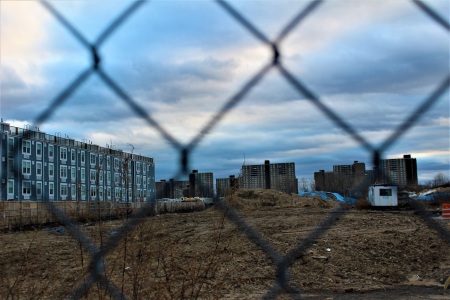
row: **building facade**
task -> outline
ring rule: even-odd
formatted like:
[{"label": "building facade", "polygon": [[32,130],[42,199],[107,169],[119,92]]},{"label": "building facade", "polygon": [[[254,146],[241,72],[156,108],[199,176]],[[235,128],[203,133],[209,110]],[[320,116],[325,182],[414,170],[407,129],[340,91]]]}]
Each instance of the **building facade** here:
[{"label": "building facade", "polygon": [[203,173],[199,173],[198,170],[193,170],[189,175],[189,197],[202,197],[211,198],[214,196],[213,173],[211,172]]},{"label": "building facade", "polygon": [[40,131],[20,128],[1,122],[0,154],[2,161],[0,172],[2,187],[0,191],[2,200],[32,201],[147,201],[155,199],[155,166],[153,158],[146,157],[88,143],[76,141],[67,137],[63,138],[56,135],[50,135]]},{"label": "building facade", "polygon": [[403,155],[403,158],[393,159],[384,159],[380,160],[380,170],[379,175],[377,180],[384,184],[389,184],[396,185],[400,187],[413,186],[418,186],[417,163],[416,158],[412,158],[410,154],[406,154],[408,155]]},{"label": "building facade", "polygon": [[333,165],[333,171],[329,171],[327,172],[323,170],[314,173],[315,186],[316,190],[322,191],[337,192],[347,196],[354,196],[365,192],[368,186],[373,183],[373,179],[369,178],[363,162],[354,161],[354,164],[344,165]]},{"label": "building facade", "polygon": [[234,175],[230,175],[229,178],[217,178],[216,181],[216,192],[218,197],[224,197],[228,195],[234,191],[238,188],[238,179],[236,179]]},{"label": "building facade", "polygon": [[161,199],[165,198],[174,199],[179,199],[183,197],[189,197],[189,181],[187,180],[178,181],[171,179],[168,181],[164,180],[155,183],[156,189],[156,199]]},{"label": "building facade", "polygon": [[298,182],[295,173],[295,163],[275,163],[271,164],[269,160],[266,160],[264,164],[260,165],[242,165],[241,175],[239,179],[239,188],[244,189],[273,189],[288,193],[298,193]]}]

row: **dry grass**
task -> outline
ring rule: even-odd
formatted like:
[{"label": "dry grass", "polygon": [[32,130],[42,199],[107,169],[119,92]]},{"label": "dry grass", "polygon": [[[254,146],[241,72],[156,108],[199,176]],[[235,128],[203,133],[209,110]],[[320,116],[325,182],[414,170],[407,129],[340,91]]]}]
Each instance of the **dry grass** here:
[{"label": "dry grass", "polygon": [[[251,299],[260,298],[276,281],[276,268],[270,258],[229,221],[221,210],[210,208],[199,212],[160,215],[143,219],[132,231],[112,248],[103,259],[105,269],[99,269],[104,278],[115,285],[119,292],[132,299],[221,299],[228,298]],[[290,268],[293,286],[319,299],[339,295],[345,298],[349,292],[358,292],[360,297],[385,289],[391,291],[382,298],[391,299],[426,299],[431,293],[447,296],[440,281],[450,275],[450,257],[441,254],[450,251],[449,245],[434,232],[425,226],[422,219],[416,216],[412,210],[394,214],[381,211],[359,210],[350,208],[345,215],[338,217],[331,228],[326,228],[313,244],[302,252]],[[31,231],[6,232],[0,235],[1,254],[0,267],[0,299],[66,299],[79,287],[82,297],[88,299],[111,299],[110,291],[97,282],[83,291],[83,284],[87,282],[92,257],[77,237],[44,228],[36,228]],[[311,198],[303,199],[271,192],[245,191],[227,199],[245,217],[247,222],[281,255],[286,254],[313,231],[336,203],[332,201]],[[84,235],[98,247],[106,245],[126,220],[79,224]]]}]

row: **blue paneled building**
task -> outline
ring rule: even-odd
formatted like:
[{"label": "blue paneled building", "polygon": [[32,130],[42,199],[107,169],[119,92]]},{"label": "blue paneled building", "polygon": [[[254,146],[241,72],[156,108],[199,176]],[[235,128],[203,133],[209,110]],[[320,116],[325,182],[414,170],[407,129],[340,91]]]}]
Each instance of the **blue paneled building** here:
[{"label": "blue paneled building", "polygon": [[45,133],[38,130],[25,129],[12,126],[7,123],[1,122],[0,156],[2,161],[0,170],[1,186],[0,190],[1,200],[32,201],[117,201],[139,202],[155,200],[155,166],[153,158],[138,155],[109,147],[105,147]]}]

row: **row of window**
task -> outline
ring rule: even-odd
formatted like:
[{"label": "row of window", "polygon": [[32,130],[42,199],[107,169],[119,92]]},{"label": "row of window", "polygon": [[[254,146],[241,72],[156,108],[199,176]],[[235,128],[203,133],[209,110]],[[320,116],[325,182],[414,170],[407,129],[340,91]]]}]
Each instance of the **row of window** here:
[{"label": "row of window", "polygon": [[[60,158],[63,162],[68,160],[68,155],[70,155],[70,159],[73,164],[76,160],[76,149],[69,149],[62,147],[60,149]],[[32,144],[30,140],[22,140],[22,153],[26,155],[31,155]],[[36,156],[40,159],[42,156],[43,150],[43,146],[41,142],[36,142]],[[49,144],[48,147],[48,158],[54,158],[55,153],[54,150],[54,145]],[[97,154],[93,153],[90,153],[90,165],[96,165],[97,161]],[[110,169],[110,159],[107,157],[103,158],[101,154],[98,155],[98,161],[101,162],[106,159],[107,168]],[[9,150],[12,154],[14,151],[14,138],[9,138]],[[85,162],[85,152],[80,150],[80,160],[83,165]],[[114,168],[119,169],[120,164],[120,160],[114,157]],[[137,173],[141,172],[141,163],[137,162],[136,165],[136,171]],[[142,171],[145,172],[145,164],[142,164]],[[131,164],[128,165],[129,171],[131,171]],[[150,171],[150,165],[147,166],[147,171]]]},{"label": "row of window", "polygon": [[[83,200],[86,195],[86,185],[81,185],[77,186],[76,184],[60,184],[60,196],[64,198],[69,195],[69,186],[70,188],[70,194],[73,199],[77,199],[77,193]],[[100,199],[103,200],[104,193],[104,189],[99,187],[91,186],[89,189],[89,195],[91,199],[96,198],[98,189]],[[30,181],[22,181],[22,196],[31,196],[32,185]],[[136,189],[134,195],[136,197],[145,197],[150,196],[150,193],[155,190],[149,189]],[[117,200],[126,196],[126,188],[115,187],[114,190],[114,195]],[[35,190],[37,197],[42,196],[43,190],[43,183],[39,181],[35,181]],[[48,182],[48,193],[50,198],[55,196],[55,184],[52,182]],[[14,194],[14,180],[9,180],[7,189],[10,196]],[[107,199],[111,199],[111,187],[107,187],[105,191]],[[128,195],[130,198],[133,194],[132,189],[128,189]]]},{"label": "row of window", "polygon": [[[90,169],[90,181],[98,181],[103,184],[104,173],[96,170]],[[31,175],[31,161],[27,160],[22,160],[22,175]],[[136,175],[135,179],[137,185],[147,185],[147,176]],[[68,175],[68,167],[64,165],[61,165],[59,174],[61,179],[67,179]],[[114,173],[114,181],[116,184],[125,183],[125,178],[121,179],[121,173]],[[36,162],[36,167],[35,171],[37,177],[42,176],[42,162]],[[50,181],[54,176],[54,164],[49,162],[48,167],[48,174]],[[77,178],[76,169],[75,167],[70,168],[70,177],[73,183]],[[85,182],[86,169],[82,167],[80,173],[80,177],[81,182]],[[106,174],[107,178],[107,185],[111,184],[111,172],[108,171]],[[128,183],[131,182],[131,177],[132,176],[128,175],[127,180]]]}]

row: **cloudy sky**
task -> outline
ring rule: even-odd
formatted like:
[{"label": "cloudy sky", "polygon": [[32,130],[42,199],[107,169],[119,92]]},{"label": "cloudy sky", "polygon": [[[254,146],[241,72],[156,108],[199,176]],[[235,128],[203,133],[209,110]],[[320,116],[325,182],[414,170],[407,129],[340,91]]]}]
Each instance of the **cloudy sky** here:
[{"label": "cloudy sky", "polygon": [[[101,42],[98,48],[101,69],[140,107],[147,113],[148,119],[137,116],[124,100],[117,96],[97,73],[93,73],[38,127],[42,131],[81,140],[89,140],[101,146],[112,145],[117,148],[136,153],[155,158],[157,179],[170,179],[178,174],[181,148],[189,144],[229,101],[259,72],[273,60],[272,49],[238,22],[220,5],[213,1],[193,0],[189,1],[151,1],[137,7],[125,21]],[[449,75],[449,32],[409,1],[342,0],[323,2],[279,42],[280,62],[285,69],[317,96],[328,109],[353,128],[375,149],[382,145]],[[330,170],[334,164],[350,164],[356,160],[365,162],[368,169],[372,167],[370,152],[333,121],[311,101],[286,81],[279,69],[272,67],[210,131],[205,133],[190,155],[189,168],[214,173],[215,179],[238,174],[242,164],[262,164],[267,158],[272,162],[295,162],[297,178],[312,178],[314,172],[321,169]],[[92,57],[86,46],[55,18],[45,6],[36,1],[10,1],[0,0],[1,26],[1,118],[17,127],[33,126],[38,118],[64,90],[92,65]],[[409,153],[418,159],[419,181],[431,180],[438,171],[450,176],[449,93],[447,89],[410,130],[406,131],[384,151],[383,158],[397,158]],[[94,44],[112,21],[133,3],[126,1],[49,1],[50,5],[69,22],[88,44]],[[274,42],[289,22],[312,2],[306,1],[245,1],[227,2],[269,40]],[[448,22],[450,7],[449,0],[427,0],[426,4]],[[149,120],[155,121],[169,137],[163,135]]]}]

